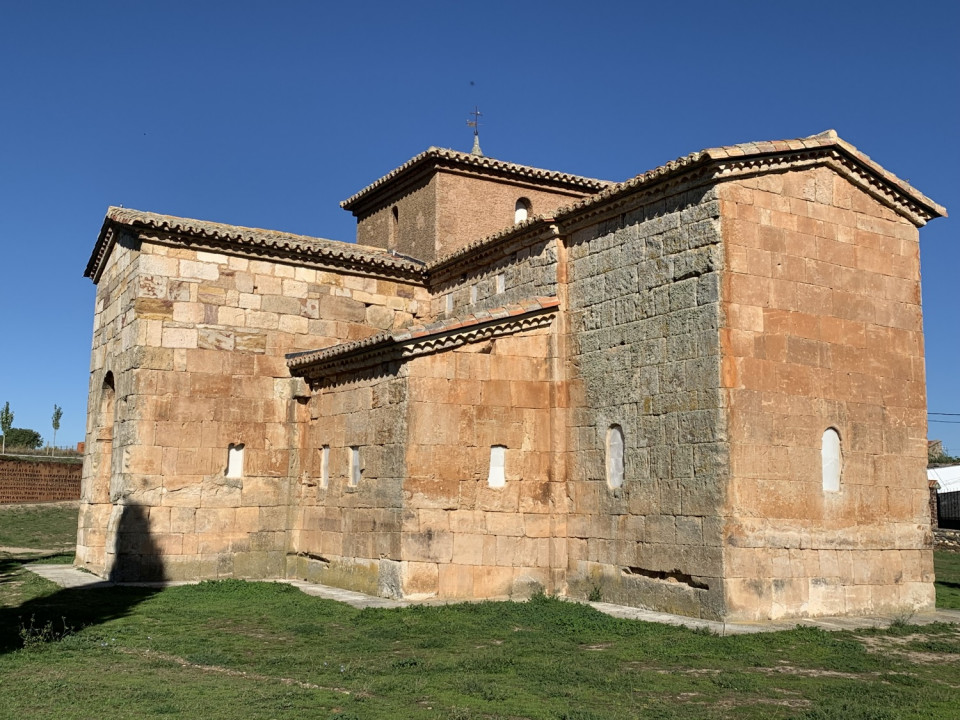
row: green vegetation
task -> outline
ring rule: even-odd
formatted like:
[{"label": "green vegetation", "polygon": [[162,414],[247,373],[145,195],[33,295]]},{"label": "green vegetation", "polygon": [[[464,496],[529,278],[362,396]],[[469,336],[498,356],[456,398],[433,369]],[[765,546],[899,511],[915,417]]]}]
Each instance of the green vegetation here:
[{"label": "green vegetation", "polygon": [[21,447],[8,447],[6,457],[0,455],[0,461],[9,460],[13,460],[23,462],[47,462],[73,464],[82,464],[83,460],[83,455],[75,450],[63,449],[56,449],[57,455],[50,455],[48,449],[41,449]]},{"label": "green vegetation", "polygon": [[38,449],[43,445],[43,440],[41,435],[37,432],[31,429],[17,428],[11,428],[4,433],[3,439],[4,447],[9,449],[10,453],[16,448]]},{"label": "green vegetation", "polygon": [[7,546],[56,549],[74,546],[77,534],[78,510],[76,503],[51,503],[30,505],[0,505],[0,546]]},{"label": "green vegetation", "polygon": [[935,467],[945,465],[951,465],[960,463],[960,457],[952,456],[947,453],[941,449],[937,452],[928,451],[928,467]]},{"label": "green vegetation", "polygon": [[[611,618],[582,605],[541,596],[527,603],[482,603],[363,611],[305,595],[283,584],[222,581],[155,591],[143,587],[64,591],[23,570],[20,558],[0,558],[0,717],[63,718],[203,717],[207,720],[225,718],[422,719],[596,720],[638,718],[699,718],[883,720],[956,717],[960,694],[960,630],[950,625],[910,626],[907,619],[888,630],[834,633],[808,628],[750,636],[720,637],[708,633]],[[960,556],[937,553],[942,589],[955,591],[960,585]]]},{"label": "green vegetation", "polygon": [[2,438],[0,438],[0,452],[6,452],[6,443],[7,435],[11,428],[14,417],[14,413],[10,409],[9,401],[7,401],[2,409],[0,409],[0,433],[2,433]]},{"label": "green vegetation", "polygon": [[60,427],[62,416],[62,408],[55,404],[53,413],[51,419],[53,431],[53,439],[51,451],[56,444],[56,435]]},{"label": "green vegetation", "polygon": [[934,555],[936,579],[936,603],[939,608],[960,610],[960,552],[936,551]]}]

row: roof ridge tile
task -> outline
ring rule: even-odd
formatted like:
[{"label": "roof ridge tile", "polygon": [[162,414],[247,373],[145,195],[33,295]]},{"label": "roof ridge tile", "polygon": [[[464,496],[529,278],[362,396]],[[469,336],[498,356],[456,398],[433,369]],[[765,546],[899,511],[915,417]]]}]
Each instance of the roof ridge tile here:
[{"label": "roof ridge tile", "polygon": [[611,181],[593,178],[503,161],[487,156],[480,156],[449,149],[432,146],[371,183],[340,203],[341,207],[349,210],[361,200],[398,177],[411,171],[421,164],[434,159],[448,160],[464,166],[479,168],[567,185],[591,192],[595,192],[612,184]]}]

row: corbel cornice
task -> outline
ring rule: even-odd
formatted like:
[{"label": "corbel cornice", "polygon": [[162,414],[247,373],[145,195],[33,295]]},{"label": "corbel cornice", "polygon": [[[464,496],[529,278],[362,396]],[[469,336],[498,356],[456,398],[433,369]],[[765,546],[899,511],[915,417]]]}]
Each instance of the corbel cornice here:
[{"label": "corbel cornice", "polygon": [[549,326],[556,314],[559,301],[554,297],[535,299],[520,305],[495,310],[465,319],[451,319],[430,325],[383,333],[358,341],[351,342],[316,351],[287,355],[287,364],[291,374],[305,378],[314,387],[323,384],[336,384],[338,376],[358,372],[374,366],[385,367],[390,363],[445,351],[470,344]]}]

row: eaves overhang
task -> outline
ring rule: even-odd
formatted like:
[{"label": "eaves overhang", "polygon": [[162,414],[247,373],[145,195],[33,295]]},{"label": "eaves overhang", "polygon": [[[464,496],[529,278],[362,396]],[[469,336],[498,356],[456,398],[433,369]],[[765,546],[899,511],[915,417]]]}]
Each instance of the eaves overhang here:
[{"label": "eaves overhang", "polygon": [[291,375],[303,377],[314,385],[332,377],[346,373],[354,373],[372,367],[382,367],[391,362],[439,352],[469,344],[546,326],[552,321],[559,306],[559,299],[554,296],[531,298],[522,302],[461,317],[448,318],[424,325],[414,325],[399,330],[385,331],[364,339],[340,344],[319,350],[287,354],[286,359]]},{"label": "eaves overhang", "polygon": [[170,216],[111,206],[107,213],[83,276],[98,282],[114,245],[121,234],[128,233],[140,239],[164,244],[232,254],[250,258],[267,258],[320,269],[334,269],[361,275],[411,281],[420,284],[424,279],[424,263],[376,248],[288,233]]},{"label": "eaves overhang", "polygon": [[435,147],[430,147],[340,203],[341,207],[359,216],[370,206],[376,206],[382,194],[392,194],[412,185],[421,178],[439,169],[464,172],[470,174],[499,178],[518,183],[568,192],[574,195],[586,195],[595,193],[613,184],[609,181],[585,177],[502,161],[494,158]]},{"label": "eaves overhang", "polygon": [[918,227],[935,218],[947,216],[946,209],[881,166],[831,130],[816,135],[790,140],[755,142],[707,149],[692,153],[554,211],[554,219],[566,233],[586,223],[595,221],[598,215],[607,214],[630,201],[636,195],[655,191],[665,194],[743,177],[808,168],[821,165],[829,167]]}]

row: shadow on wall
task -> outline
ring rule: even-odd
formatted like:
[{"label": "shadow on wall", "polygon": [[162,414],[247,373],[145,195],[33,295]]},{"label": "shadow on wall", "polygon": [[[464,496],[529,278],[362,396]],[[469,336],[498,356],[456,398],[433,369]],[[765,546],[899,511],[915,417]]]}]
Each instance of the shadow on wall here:
[{"label": "shadow on wall", "polygon": [[114,552],[111,558],[108,554],[106,578],[112,582],[153,582],[167,579],[159,549],[150,530],[148,511],[143,505],[115,505],[111,526],[115,523]]}]

